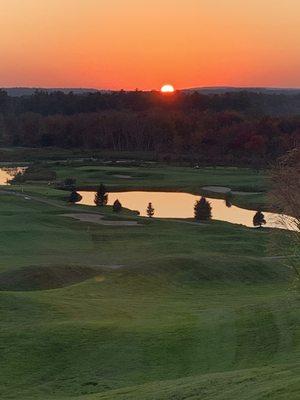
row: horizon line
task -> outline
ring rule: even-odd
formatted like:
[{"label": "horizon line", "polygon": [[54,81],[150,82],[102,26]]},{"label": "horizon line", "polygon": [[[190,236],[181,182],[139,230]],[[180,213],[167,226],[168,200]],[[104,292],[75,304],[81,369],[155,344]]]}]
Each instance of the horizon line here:
[{"label": "horizon line", "polygon": [[[40,90],[38,89],[51,90],[57,89],[72,90],[82,90],[105,91],[117,92],[122,91],[139,91],[143,92],[160,91],[160,88],[156,89],[141,89],[137,88],[133,89],[126,89],[122,88],[118,89],[102,88],[93,87],[77,86],[34,86],[36,85],[30,86],[1,86],[0,84],[0,89],[4,90],[7,89],[35,89]],[[180,91],[198,89],[246,89],[244,90],[251,89],[255,89],[278,90],[300,90],[300,86],[295,87],[283,86],[247,86],[239,85],[235,86],[231,85],[214,85],[210,86],[193,86],[189,87],[175,88],[176,91]]]}]

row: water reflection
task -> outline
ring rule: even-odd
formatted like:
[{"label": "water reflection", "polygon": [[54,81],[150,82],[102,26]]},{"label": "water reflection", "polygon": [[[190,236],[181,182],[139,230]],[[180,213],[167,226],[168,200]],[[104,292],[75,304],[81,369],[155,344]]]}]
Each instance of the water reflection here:
[{"label": "water reflection", "polygon": [[[194,206],[196,201],[201,197],[187,193],[169,192],[156,192],[134,191],[128,192],[109,192],[108,205],[112,205],[117,198],[120,201],[123,207],[133,210],[139,211],[141,216],[147,216],[147,208],[150,201],[155,210],[155,217],[162,218],[193,218],[194,214]],[[212,218],[217,220],[226,221],[231,223],[240,224],[253,228],[253,219],[255,212],[251,210],[240,208],[231,204],[230,202],[219,199],[207,198],[212,206]],[[279,214],[264,212],[266,223],[265,227],[286,228],[281,221]],[[95,192],[90,192],[84,191],[79,194],[83,197],[79,204],[90,205],[94,205]],[[294,223],[292,218],[286,216],[283,223],[290,224]]]},{"label": "water reflection", "polygon": [[19,173],[23,173],[25,168],[21,167],[5,167],[1,168],[0,169],[0,185],[8,185],[10,180],[11,180]]}]

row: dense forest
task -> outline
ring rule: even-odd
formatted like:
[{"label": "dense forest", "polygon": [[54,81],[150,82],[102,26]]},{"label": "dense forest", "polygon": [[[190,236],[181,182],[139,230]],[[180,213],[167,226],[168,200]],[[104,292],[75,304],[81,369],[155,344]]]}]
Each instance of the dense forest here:
[{"label": "dense forest", "polygon": [[39,91],[30,96],[11,97],[3,89],[0,93],[0,146],[48,147],[77,148],[117,151],[147,151],[157,154],[159,158],[172,159],[203,160],[222,164],[268,163],[292,148],[300,146],[300,95],[271,95],[246,92],[227,93],[216,95],[204,95],[196,92],[186,93],[180,92],[170,95],[164,95],[158,92],[122,92],[80,94],[57,92],[50,93]]}]

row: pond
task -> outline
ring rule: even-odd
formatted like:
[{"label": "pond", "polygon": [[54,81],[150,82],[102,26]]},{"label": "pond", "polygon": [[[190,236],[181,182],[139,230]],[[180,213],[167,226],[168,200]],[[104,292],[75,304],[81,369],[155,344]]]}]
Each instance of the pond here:
[{"label": "pond", "polygon": [[[150,201],[155,211],[154,217],[161,218],[193,218],[194,208],[195,202],[200,199],[200,195],[193,195],[188,193],[176,192],[158,192],[136,191],[128,191],[126,192],[110,192],[108,195],[108,205],[112,205],[117,198],[120,201],[123,207],[138,211],[141,216],[147,216],[146,209]],[[236,224],[241,224],[249,227],[253,227],[253,221],[254,211],[245,209],[232,205],[224,200],[205,197],[208,199],[212,207],[212,219],[224,221]],[[282,215],[267,212],[263,212],[267,223],[265,226],[275,228],[294,228],[294,219],[285,215],[282,219]],[[82,201],[78,204],[90,205],[94,205],[95,192],[81,191]]]},{"label": "pond", "polygon": [[25,168],[23,167],[4,167],[0,168],[0,185],[9,185],[9,181],[13,179],[16,174],[24,172]]}]

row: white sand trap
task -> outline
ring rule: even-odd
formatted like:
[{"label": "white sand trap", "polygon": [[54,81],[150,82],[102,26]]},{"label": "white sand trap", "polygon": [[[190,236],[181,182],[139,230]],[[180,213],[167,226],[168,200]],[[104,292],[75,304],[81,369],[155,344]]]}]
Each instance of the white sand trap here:
[{"label": "white sand trap", "polygon": [[125,175],[114,175],[114,177],[122,179],[131,179],[132,177],[133,176]]},{"label": "white sand trap", "polygon": [[230,192],[234,195],[243,195],[241,196],[248,195],[258,195],[262,193],[258,192],[252,192],[236,191],[235,191]]},{"label": "white sand trap", "polygon": [[227,187],[217,186],[206,186],[201,188],[203,189],[203,190],[217,193],[226,194],[231,192],[231,189]]},{"label": "white sand trap", "polygon": [[67,214],[61,214],[61,216],[72,218],[79,220],[83,222],[87,222],[94,223],[107,226],[136,226],[139,224],[135,221],[116,221],[104,220],[104,216],[99,214],[79,213],[69,213]]},{"label": "white sand trap", "polygon": [[257,192],[251,192],[237,191],[233,191],[229,188],[228,187],[216,186],[206,186],[201,188],[203,189],[203,190],[215,193],[224,194],[228,194],[230,193],[234,195],[257,195],[261,193]]}]

